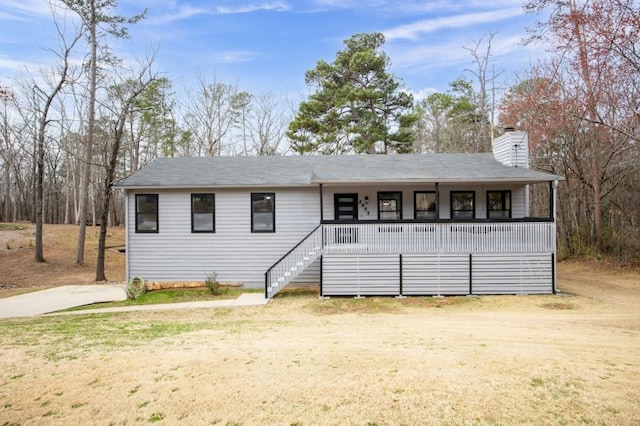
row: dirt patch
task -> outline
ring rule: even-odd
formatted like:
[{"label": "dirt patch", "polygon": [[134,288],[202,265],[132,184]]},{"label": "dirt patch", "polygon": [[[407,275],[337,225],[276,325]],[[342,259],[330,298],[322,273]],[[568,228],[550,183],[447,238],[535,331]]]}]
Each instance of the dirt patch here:
[{"label": "dirt patch", "polygon": [[550,303],[545,303],[541,305],[543,308],[557,310],[563,310],[576,309],[576,305],[570,303],[554,302],[548,302]]},{"label": "dirt patch", "polygon": [[[69,225],[44,225],[43,251],[46,262],[37,264],[34,259],[35,225],[27,223],[1,224],[0,231],[0,298],[15,293],[25,288],[38,288],[56,285],[92,283],[95,278],[95,270],[99,227],[87,227],[84,265],[75,265],[78,226]],[[125,256],[116,249],[124,245],[124,227],[109,228],[107,236],[107,246],[112,246],[107,250],[105,266],[107,278],[111,281],[123,282],[125,273]]]}]

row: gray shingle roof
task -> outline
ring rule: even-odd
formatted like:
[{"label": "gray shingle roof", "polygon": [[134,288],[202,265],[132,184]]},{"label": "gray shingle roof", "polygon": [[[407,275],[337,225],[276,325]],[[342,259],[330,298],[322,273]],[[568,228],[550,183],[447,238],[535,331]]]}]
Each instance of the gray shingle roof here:
[{"label": "gray shingle roof", "polygon": [[246,157],[160,158],[128,177],[120,181],[116,186],[126,188],[163,187],[177,188],[184,187],[240,186],[296,186],[322,183],[429,182],[482,182],[497,181],[538,182],[555,180],[557,176],[523,168],[508,167],[500,163],[490,154],[424,154],[384,155],[302,156]]}]

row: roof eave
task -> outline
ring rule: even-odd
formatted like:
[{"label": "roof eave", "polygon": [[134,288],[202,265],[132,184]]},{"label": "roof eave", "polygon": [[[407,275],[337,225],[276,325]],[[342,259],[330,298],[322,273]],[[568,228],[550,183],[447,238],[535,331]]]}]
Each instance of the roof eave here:
[{"label": "roof eave", "polygon": [[369,180],[313,180],[311,184],[342,184],[346,185],[351,184],[389,184],[400,183],[404,184],[439,183],[504,183],[506,182],[528,184],[526,183],[535,183],[548,182],[558,180],[564,180],[564,178],[553,175],[537,178],[532,177],[510,178],[505,177],[503,178],[441,178],[415,179]]},{"label": "roof eave", "polygon": [[228,185],[210,184],[188,185],[189,184],[181,185],[165,185],[159,184],[139,185],[114,185],[115,189],[128,190],[137,190],[154,189],[173,190],[196,189],[205,189],[209,188],[224,189],[255,188],[272,188],[276,187],[289,188],[302,188],[310,186],[312,183],[299,183],[297,184],[240,184]]}]

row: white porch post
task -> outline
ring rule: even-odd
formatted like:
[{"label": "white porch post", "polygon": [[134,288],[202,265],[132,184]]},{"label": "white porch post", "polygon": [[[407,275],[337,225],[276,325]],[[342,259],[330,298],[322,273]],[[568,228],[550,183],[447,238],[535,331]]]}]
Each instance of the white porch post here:
[{"label": "white porch post", "polygon": [[554,274],[553,279],[553,286],[552,290],[553,294],[556,294],[557,276],[557,212],[557,195],[558,181],[557,179],[552,182],[552,195],[553,204],[552,202],[553,216],[553,239],[552,243],[553,251],[553,270]]},{"label": "white porch post", "polygon": [[[439,182],[436,182],[435,184],[436,200],[436,219],[440,219],[440,199]],[[414,209],[416,208],[414,205]]]},{"label": "white porch post", "polygon": [[320,209],[320,220],[321,224],[323,220],[323,209],[324,211],[323,204],[323,185],[321,182],[319,185]]},{"label": "white porch post", "polygon": [[[129,208],[130,192],[126,189],[124,190],[125,198],[124,196],[125,204],[125,219],[125,279],[128,284],[130,277],[130,247],[129,238],[130,226],[131,226],[129,218]],[[134,225],[135,227],[135,220]]]}]

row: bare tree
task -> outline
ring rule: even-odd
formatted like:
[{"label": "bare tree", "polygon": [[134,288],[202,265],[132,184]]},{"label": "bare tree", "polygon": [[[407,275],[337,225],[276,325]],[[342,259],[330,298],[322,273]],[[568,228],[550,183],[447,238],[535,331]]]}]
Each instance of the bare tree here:
[{"label": "bare tree", "polygon": [[553,79],[561,79],[567,93],[576,102],[572,117],[580,124],[580,132],[576,141],[576,146],[571,148],[577,155],[576,162],[571,164],[570,170],[585,186],[592,196],[594,247],[599,254],[604,248],[603,229],[603,211],[608,195],[633,168],[629,167],[618,170],[630,151],[637,147],[637,130],[640,123],[637,113],[637,106],[640,102],[640,86],[638,82],[639,57],[636,50],[640,39],[640,14],[636,0],[593,0],[589,1],[529,0],[525,6],[532,11],[550,10],[535,34],[547,41],[557,54]]},{"label": "bare tree", "polygon": [[[497,33],[491,32],[479,39],[472,48],[464,47],[465,50],[469,51],[473,59],[475,65],[474,69],[467,68],[465,71],[473,75],[479,85],[478,98],[478,108],[480,112],[477,117],[481,119],[476,124],[478,127],[478,139],[477,152],[490,151],[494,137],[495,87],[496,79],[503,71],[495,72],[495,67],[491,67],[491,74],[489,74],[489,66],[493,65],[491,60],[492,52],[492,43]],[[481,53],[481,49],[487,37],[485,51]]]},{"label": "bare tree", "polygon": [[[117,0],[63,0],[64,4],[79,16],[88,34],[88,41],[90,46],[89,75],[89,102],[88,123],[85,154],[79,204],[79,217],[80,215],[76,263],[84,264],[84,248],[86,229],[86,218],[93,154],[97,80],[99,39],[104,33],[117,38],[128,38],[127,24],[134,24],[144,18],[146,11],[130,18],[118,15],[108,15],[109,11],[116,8],[118,4]],[[102,46],[105,50],[107,46]]]},{"label": "bare tree", "polygon": [[151,61],[141,67],[142,68],[135,79],[127,80],[119,84],[112,85],[110,89],[110,96],[111,102],[109,108],[113,115],[111,135],[112,139],[110,146],[108,161],[105,167],[106,174],[102,191],[102,205],[100,213],[100,229],[95,281],[105,281],[105,255],[108,220],[112,189],[121,145],[124,137],[126,121],[135,105],[136,99],[157,79],[150,73]]},{"label": "bare tree", "polygon": [[220,82],[215,74],[210,83],[202,75],[198,79],[198,87],[196,92],[189,97],[188,109],[185,115],[186,122],[197,146],[199,155],[212,156],[219,156],[223,151],[225,142],[229,137],[232,130],[238,119],[238,106],[234,101],[238,91],[236,86]]},{"label": "bare tree", "polygon": [[257,96],[254,100],[254,106],[251,112],[250,125],[250,136],[252,143],[253,152],[260,156],[264,156],[275,155],[282,151],[288,128],[288,124],[294,116],[287,113],[282,103],[280,103],[273,93],[268,91]]},{"label": "bare tree", "polygon": [[[43,192],[45,152],[45,139],[47,127],[51,120],[49,115],[54,99],[58,96],[64,85],[68,83],[70,64],[69,65],[71,51],[83,35],[80,31],[76,32],[68,44],[65,40],[65,35],[54,18],[58,39],[61,44],[61,52],[54,52],[60,62],[58,69],[53,72],[48,76],[46,72],[43,73],[45,80],[50,80],[50,88],[46,91],[37,84],[33,85],[34,95],[42,105],[42,109],[37,109],[38,123],[37,133],[36,156],[35,160],[37,165],[36,181],[35,214],[36,221],[35,244],[35,258],[36,262],[44,262],[43,247]],[[46,77],[53,77],[51,80]]]},{"label": "bare tree", "polygon": [[11,169],[15,155],[12,140],[12,126],[10,123],[8,106],[16,101],[15,94],[7,87],[0,85],[0,100],[2,103],[2,108],[0,112],[0,160],[2,160],[2,171],[3,169],[2,182],[3,190],[0,194],[0,203],[3,207],[2,212],[2,220],[7,221],[11,221],[13,217],[12,212],[11,172]]}]

